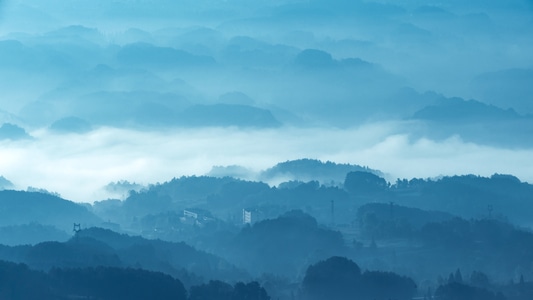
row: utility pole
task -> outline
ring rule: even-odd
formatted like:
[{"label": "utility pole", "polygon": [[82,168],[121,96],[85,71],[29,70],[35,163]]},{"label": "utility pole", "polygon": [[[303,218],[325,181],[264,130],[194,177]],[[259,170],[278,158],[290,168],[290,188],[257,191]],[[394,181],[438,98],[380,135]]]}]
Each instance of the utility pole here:
[{"label": "utility pole", "polygon": [[74,223],[73,228],[74,233],[76,234],[80,232],[81,230],[81,224],[79,223]]}]

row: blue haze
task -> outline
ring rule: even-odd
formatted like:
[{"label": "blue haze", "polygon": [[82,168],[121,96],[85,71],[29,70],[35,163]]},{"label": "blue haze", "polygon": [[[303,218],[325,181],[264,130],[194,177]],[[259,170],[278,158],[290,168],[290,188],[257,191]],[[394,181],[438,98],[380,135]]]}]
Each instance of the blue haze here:
[{"label": "blue haze", "polygon": [[[0,173],[21,189],[34,185],[53,190],[78,201],[93,201],[106,196],[104,186],[111,181],[128,180],[148,184],[178,175],[207,174],[213,166],[242,166],[256,174],[280,161],[305,157],[366,165],[384,171],[392,182],[398,177],[426,177],[470,173],[488,176],[494,173],[511,173],[526,181],[532,181],[531,166],[533,119],[533,34],[533,6],[531,1],[363,1],[235,1],[46,1],[0,1],[0,124],[6,124],[0,132]],[[71,187],[90,181],[83,192]]]}]

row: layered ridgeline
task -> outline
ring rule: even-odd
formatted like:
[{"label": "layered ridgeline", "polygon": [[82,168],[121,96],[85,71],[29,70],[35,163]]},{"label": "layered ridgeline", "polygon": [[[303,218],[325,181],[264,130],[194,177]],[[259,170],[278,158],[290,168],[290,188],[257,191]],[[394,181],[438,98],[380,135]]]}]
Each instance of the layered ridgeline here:
[{"label": "layered ridgeline", "polygon": [[0,190],[0,203],[1,207],[0,214],[0,226],[17,226],[35,223],[43,225],[53,226],[60,230],[67,232],[72,232],[72,223],[80,223],[90,225],[99,225],[102,221],[100,218],[91,212],[89,207],[70,201],[63,199],[56,195],[40,192],[29,192],[10,190]]},{"label": "layered ridgeline", "polygon": [[[338,293],[339,300],[346,295],[384,299],[391,296],[371,287],[385,286],[407,299],[412,296],[447,295],[452,298],[466,292],[492,299],[526,299],[531,291],[529,279],[533,274],[526,266],[533,257],[527,249],[533,246],[533,235],[527,228],[533,186],[512,176],[496,174],[490,177],[467,175],[429,179],[399,179],[392,183],[379,176],[382,172],[348,171],[342,183],[324,179],[325,174],[336,175],[332,170],[346,170],[347,165],[304,160],[282,163],[267,171],[278,170],[296,176],[320,174],[322,182],[293,180],[274,186],[261,182],[225,177],[183,177],[145,187],[121,182],[123,186],[134,188],[124,200],[112,199],[81,205],[46,193],[5,190],[0,192],[2,218],[0,258],[28,266],[2,265],[7,272],[29,272],[51,284],[74,268],[80,278],[111,272],[117,276],[161,276],[179,281],[189,292],[189,297],[205,293],[231,294],[241,288],[255,290],[261,295],[284,299],[295,296],[310,300],[317,293]],[[353,278],[342,284],[328,281],[315,271],[323,267],[330,272],[349,272]],[[132,268],[155,272],[132,275]],[[88,296],[95,289],[85,286]],[[313,171],[313,164],[321,167]]]},{"label": "layered ridgeline", "polygon": [[9,126],[0,131],[0,140],[10,136],[25,137],[23,129],[47,128],[56,133],[74,132],[85,133],[103,126],[140,129],[219,127],[273,129],[285,126],[350,127],[393,120],[399,122],[416,119],[418,126],[403,125],[400,131],[438,139],[458,135],[466,141],[503,147],[532,145],[526,135],[532,127],[530,46],[532,38],[524,28],[529,27],[531,3],[523,0],[464,3],[456,1],[443,4],[437,1],[384,3],[380,1],[265,1],[250,3],[235,0],[221,3],[154,1],[98,1],[73,5],[57,1],[45,6],[34,0],[1,5],[3,30],[0,36],[0,86],[4,92],[0,122],[18,126],[16,132]]},{"label": "layered ridgeline", "polygon": [[[241,220],[241,209],[254,212],[254,220],[276,217],[289,210],[299,209],[311,214],[323,224],[351,224],[356,218],[357,209],[362,205],[369,202],[393,203],[398,205],[445,212],[465,218],[497,217],[501,219],[506,218],[516,224],[530,226],[528,212],[531,207],[532,186],[511,175],[495,174],[490,177],[471,175],[448,176],[430,179],[415,178],[409,179],[397,179],[391,182],[384,178],[382,172],[366,167],[307,159],[284,162],[259,173],[246,173],[245,169],[236,166],[212,168],[209,176],[195,176],[175,178],[170,181],[144,187],[124,183],[126,188],[132,186],[130,195],[123,201],[111,200],[94,202],[93,209],[106,218],[124,221],[145,216],[186,209],[195,209],[208,218],[224,220]],[[259,177],[269,181],[277,181],[277,185],[227,176],[236,170],[240,171],[239,178]],[[120,211],[106,216],[106,211]]]},{"label": "layered ridgeline", "polygon": [[[59,1],[21,0],[0,2],[0,175],[0,207],[0,276],[0,299],[288,299],[377,300],[400,299],[533,299],[531,235],[532,185],[518,180],[529,178],[533,123],[531,0],[438,1],[278,0],[274,1],[136,0]],[[360,160],[383,169],[305,159],[266,165],[297,157],[318,157],[347,161]],[[15,190],[31,184],[59,190],[69,198],[82,197],[91,204],[78,204],[41,189]],[[140,180],[142,184],[118,181],[103,188],[118,199],[105,199],[92,190],[115,179]],[[444,176],[433,178],[393,178],[386,172],[411,176]]]}]

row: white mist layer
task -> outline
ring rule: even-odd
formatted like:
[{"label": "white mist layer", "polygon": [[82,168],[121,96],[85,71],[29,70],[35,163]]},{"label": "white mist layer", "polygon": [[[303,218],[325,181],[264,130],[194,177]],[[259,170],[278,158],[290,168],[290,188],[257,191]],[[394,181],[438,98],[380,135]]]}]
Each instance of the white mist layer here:
[{"label": "white mist layer", "polygon": [[466,143],[457,138],[451,138],[444,141],[433,141],[425,139],[411,140],[408,135],[394,133],[400,124],[390,123],[369,125],[359,128],[342,130],[317,128],[311,129],[285,128],[269,130],[240,130],[232,128],[194,129],[181,129],[143,132],[108,128],[102,128],[85,135],[56,135],[43,130],[31,133],[37,139],[29,141],[0,141],[0,174],[10,180],[20,189],[25,189],[29,186],[46,189],[58,193],[64,198],[79,202],[92,202],[114,196],[102,188],[110,182],[121,180],[146,184],[168,181],[174,177],[206,174],[215,166],[239,165],[258,171],[268,168],[279,162],[302,158],[314,158],[326,161],[356,164],[378,169],[388,174],[387,179],[393,181],[397,178],[430,178],[443,175],[470,174],[489,176],[495,173],[512,174],[524,181],[533,182],[533,149],[511,150]]}]

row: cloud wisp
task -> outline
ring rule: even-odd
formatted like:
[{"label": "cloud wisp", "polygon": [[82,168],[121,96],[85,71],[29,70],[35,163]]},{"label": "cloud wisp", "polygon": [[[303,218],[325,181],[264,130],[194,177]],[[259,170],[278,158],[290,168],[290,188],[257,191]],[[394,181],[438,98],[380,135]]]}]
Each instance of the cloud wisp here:
[{"label": "cloud wisp", "polygon": [[30,141],[2,141],[0,149],[0,173],[21,189],[32,186],[59,193],[65,198],[80,202],[91,202],[113,196],[103,188],[109,182],[123,180],[145,184],[153,184],[184,175],[204,175],[214,166],[240,165],[255,171],[266,169],[282,161],[303,158],[314,158],[342,163],[358,164],[380,170],[389,175],[387,179],[393,181],[397,178],[424,178],[460,174],[472,174],[486,176],[496,173],[512,174],[524,181],[533,182],[533,176],[529,170],[533,169],[533,162],[529,159],[533,154],[533,149],[512,150],[467,143],[456,137],[441,141],[434,141],[424,138],[413,140],[407,135],[396,132],[403,125],[396,123],[380,123],[345,130],[320,128],[286,128],[255,130],[239,130],[232,128],[177,129],[155,132],[148,132],[109,128],[101,128],[86,134],[58,135],[42,129],[31,133],[37,139]]}]

